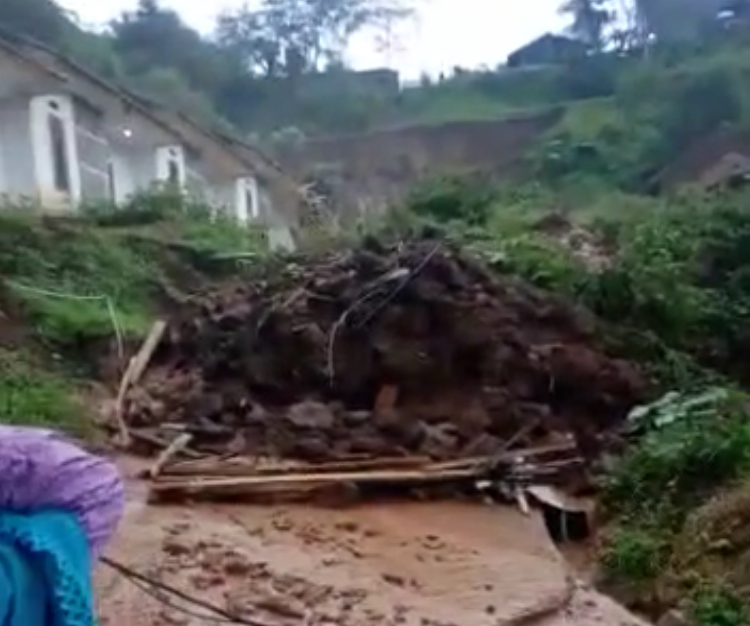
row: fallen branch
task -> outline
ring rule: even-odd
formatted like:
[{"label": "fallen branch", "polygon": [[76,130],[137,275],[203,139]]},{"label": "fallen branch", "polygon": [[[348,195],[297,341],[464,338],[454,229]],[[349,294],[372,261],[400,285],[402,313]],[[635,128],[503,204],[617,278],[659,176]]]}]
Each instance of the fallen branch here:
[{"label": "fallen branch", "polygon": [[[154,429],[148,428],[134,428],[129,430],[129,435],[132,441],[142,443],[152,449],[162,450],[169,447],[170,441],[160,436]],[[206,455],[191,449],[187,448],[182,451],[182,454],[192,459],[199,460],[205,459]]]},{"label": "fallen branch", "polygon": [[121,380],[114,408],[115,418],[120,436],[120,445],[125,448],[130,447],[132,441],[127,424],[124,417],[124,403],[127,392],[132,386],[138,383],[148,365],[153,354],[162,338],[167,326],[164,321],[158,320],[154,324],[136,356],[130,360]]},{"label": "fallen branch", "polygon": [[169,461],[186,448],[192,440],[192,435],[188,433],[179,436],[170,443],[159,455],[149,471],[149,477],[153,479],[157,477],[162,471]]},{"label": "fallen branch", "polygon": [[167,324],[162,320],[157,320],[153,325],[147,337],[136,356],[134,362],[130,380],[129,381],[130,386],[137,385],[149,364],[151,359],[163,336],[167,328]]}]

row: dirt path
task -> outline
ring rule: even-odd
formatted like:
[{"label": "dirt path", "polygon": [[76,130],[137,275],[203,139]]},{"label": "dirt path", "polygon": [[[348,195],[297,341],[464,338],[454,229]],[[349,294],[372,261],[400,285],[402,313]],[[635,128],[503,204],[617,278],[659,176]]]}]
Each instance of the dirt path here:
[{"label": "dirt path", "polygon": [[[566,575],[566,568],[546,535],[541,520],[525,517],[511,508],[455,503],[407,503],[336,510],[302,507],[199,506],[191,507],[148,507],[143,504],[143,487],[133,482],[126,518],[110,555],[143,571],[237,612],[276,626],[363,626],[370,624],[417,626],[493,626],[502,624],[635,626],[643,624],[599,595],[575,585]],[[104,569],[96,575],[103,624],[128,626],[195,625],[212,622],[188,617],[149,598],[118,575]]]}]

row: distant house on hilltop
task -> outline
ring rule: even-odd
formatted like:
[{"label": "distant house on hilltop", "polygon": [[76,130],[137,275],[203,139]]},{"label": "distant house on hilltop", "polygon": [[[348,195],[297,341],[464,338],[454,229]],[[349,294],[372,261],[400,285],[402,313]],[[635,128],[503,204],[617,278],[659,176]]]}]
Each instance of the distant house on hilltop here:
[{"label": "distant house on hilltop", "polygon": [[582,41],[559,35],[547,33],[513,52],[508,56],[506,64],[512,68],[547,65],[552,65],[562,63],[585,56],[587,52],[587,45]]},{"label": "distant house on hilltop", "polygon": [[[232,216],[242,223],[275,222],[274,242],[285,247],[293,246],[290,230],[294,223],[293,216],[287,213],[282,221],[277,217],[276,190],[284,186],[281,177],[257,151],[242,148],[238,141],[221,135],[183,115],[159,106],[106,81],[62,55],[34,41],[0,32],[0,194],[12,200],[28,199],[45,211],[69,212],[88,202],[109,201],[120,205],[134,194],[162,183],[170,184],[203,201],[215,211]],[[280,222],[287,231],[286,236],[277,230]]]}]

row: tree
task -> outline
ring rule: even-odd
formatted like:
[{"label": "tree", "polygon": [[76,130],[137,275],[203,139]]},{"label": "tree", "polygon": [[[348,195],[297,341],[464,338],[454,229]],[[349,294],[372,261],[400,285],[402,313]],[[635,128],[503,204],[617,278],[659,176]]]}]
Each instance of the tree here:
[{"label": "tree", "polygon": [[43,43],[53,46],[59,46],[66,35],[67,29],[73,26],[67,19],[65,11],[52,0],[0,0],[0,26],[10,33],[29,36]]},{"label": "tree", "polygon": [[655,36],[661,42],[697,40],[704,29],[716,25],[718,15],[727,3],[727,0],[633,0],[641,27],[646,34]]},{"label": "tree", "polygon": [[614,13],[609,7],[609,0],[566,0],[560,8],[560,12],[571,16],[572,20],[569,30],[573,35],[588,44],[593,50],[600,51],[604,46],[605,40],[604,36],[606,26],[614,19]]},{"label": "tree", "polygon": [[391,34],[394,22],[409,17],[414,11],[401,0],[263,0],[259,10],[251,10],[246,6],[238,11],[222,14],[217,23],[216,38],[222,48],[241,60],[250,71],[266,76],[291,76],[308,71],[320,70],[330,64],[341,64],[352,36],[364,30],[372,30],[379,34]]},{"label": "tree", "polygon": [[157,68],[173,69],[185,77],[191,87],[207,92],[214,91],[225,78],[231,68],[213,44],[202,39],[199,33],[184,24],[176,12],[161,8],[155,0],[141,0],[136,11],[123,13],[121,17],[111,23],[114,49],[123,58],[127,71],[132,75],[143,75]]}]

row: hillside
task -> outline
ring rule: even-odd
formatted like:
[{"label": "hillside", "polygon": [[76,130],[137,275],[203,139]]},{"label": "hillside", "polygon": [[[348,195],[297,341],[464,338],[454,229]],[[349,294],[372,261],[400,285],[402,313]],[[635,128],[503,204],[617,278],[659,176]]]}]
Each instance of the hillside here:
[{"label": "hillside", "polygon": [[[689,149],[697,153],[692,162],[703,163],[699,143],[707,136],[744,129],[750,119],[749,100],[750,46],[744,21],[727,25],[703,14],[693,17],[703,24],[689,39],[652,15],[663,36],[655,43],[644,44],[635,31],[605,30],[601,41],[583,56],[533,58],[528,66],[506,67],[499,58],[496,69],[462,70],[408,87],[400,86],[397,73],[387,70],[354,72],[324,56],[294,70],[275,57],[273,68],[258,58],[257,30],[248,29],[261,14],[240,13],[220,18],[212,38],[204,38],[183,24],[178,14],[145,0],[134,11],[121,15],[103,35],[82,30],[50,0],[4,3],[0,11],[0,25],[18,34],[25,33],[59,49],[112,80],[167,103],[178,105],[209,123],[225,127],[265,144],[300,180],[337,185],[336,178],[348,181],[336,200],[354,207],[353,197],[372,197],[375,206],[403,196],[404,189],[432,175],[479,166],[532,183],[539,181],[562,191],[571,188],[613,188],[629,193],[652,194],[663,190],[662,171],[692,171],[676,163]],[[562,111],[559,121],[518,143],[498,141],[496,164],[488,152],[491,132],[485,139],[463,122],[482,121],[488,124]],[[444,125],[446,138],[436,149],[428,136],[441,134]],[[352,160],[347,154],[367,155]]]},{"label": "hillside", "polygon": [[[326,458],[339,449],[415,450],[442,458],[471,453],[468,444],[494,445],[531,419],[541,420],[527,440],[559,432],[566,418],[595,459],[603,447],[613,455],[600,478],[605,523],[601,533],[601,584],[618,598],[653,618],[674,607],[696,616],[699,626],[744,626],[748,613],[743,526],[723,521],[747,519],[745,484],[750,466],[747,387],[747,194],[736,192],[663,200],[609,193],[579,204],[574,225],[565,216],[543,210],[554,190],[485,189],[471,182],[420,189],[407,206],[360,234],[325,242],[306,241],[307,253],[288,258],[261,255],[253,238],[230,224],[213,224],[169,199],[144,200],[120,212],[86,214],[77,219],[42,219],[6,210],[0,224],[2,280],[0,419],[5,422],[44,424],[91,436],[93,420],[102,421],[111,434],[113,422],[97,410],[102,395],[114,396],[124,364],[156,317],[170,318],[171,331],[144,382],[128,398],[132,427],[198,420],[199,445],[214,450],[246,422],[258,450]],[[379,388],[393,378],[403,390],[392,420],[344,428],[338,421],[365,420]],[[307,413],[301,406],[282,419],[285,405],[312,397]],[[443,380],[444,402],[435,402],[435,380]],[[632,412],[634,402],[650,402],[669,392],[662,400]],[[698,524],[709,530],[705,538],[692,531]],[[310,418],[327,425],[310,429]],[[721,558],[712,550],[721,541]],[[328,401],[331,413],[319,410]]]},{"label": "hillside", "polygon": [[[282,128],[295,127],[307,135],[338,134],[396,125],[490,118],[572,101],[615,96],[644,72],[660,77],[682,66],[705,65],[698,57],[723,51],[726,58],[715,64],[743,64],[727,58],[745,56],[744,28],[734,28],[729,38],[709,14],[681,14],[678,20],[698,20],[699,48],[655,14],[645,13],[640,20],[651,19],[662,36],[658,45],[645,56],[636,32],[608,26],[599,38],[612,44],[592,44],[592,55],[566,57],[542,56],[519,68],[505,67],[505,59],[489,60],[494,69],[477,70],[455,69],[451,75],[423,79],[421,84],[400,89],[398,75],[388,70],[353,72],[345,66],[345,47],[354,30],[344,37],[337,36],[335,28],[348,28],[345,21],[316,29],[296,10],[323,10],[312,0],[271,4],[257,12],[240,11],[221,16],[211,37],[203,37],[183,23],[177,13],[160,7],[154,0],[141,0],[137,8],[115,19],[106,33],[98,34],[84,30],[52,0],[8,0],[0,10],[0,26],[17,35],[28,35],[68,54],[104,76],[169,103],[175,103],[207,120],[233,125],[245,133],[255,133],[263,137]],[[362,12],[337,19],[353,19],[377,35],[386,18],[395,24],[409,16],[409,3],[381,0],[363,0],[351,6]],[[291,35],[265,24],[277,10],[279,19],[296,25]],[[301,40],[318,42],[318,54],[302,47]],[[301,56],[295,61],[283,57],[285,49]],[[612,11],[614,4],[602,0],[598,4]],[[671,0],[658,0],[668,12]]]},{"label": "hillside", "polygon": [[[676,13],[674,0],[649,3],[656,42],[637,29],[618,34],[603,13],[606,0],[566,4],[591,9],[573,23],[588,42],[585,56],[548,60],[539,67],[465,72],[401,91],[387,72],[359,76],[340,65],[328,72],[335,50],[314,59],[253,46],[254,66],[235,46],[250,38],[222,23],[225,37],[207,41],[149,0],[101,35],[84,32],[49,0],[7,0],[0,5],[0,24],[54,44],[110,78],[185,106],[207,119],[277,143],[303,168],[340,159],[350,195],[339,198],[355,224],[308,214],[300,234],[300,252],[290,257],[264,253],[257,232],[207,218],[208,210],[179,196],[143,195],[122,208],[90,207],[74,217],[39,217],[24,207],[0,206],[0,422],[51,426],[111,444],[117,427],[108,408],[128,362],[157,318],[168,319],[169,329],[142,380],[124,398],[123,415],[132,431],[146,431],[145,448],[162,449],[179,432],[195,436],[193,453],[290,461],[373,462],[418,463],[419,481],[435,478],[421,464],[483,458],[553,442],[567,451],[553,471],[571,491],[596,494],[599,504],[594,582],[602,589],[653,622],[674,611],[696,626],[746,626],[750,621],[750,497],[750,272],[750,196],[741,175],[709,189],[680,183],[716,179],[714,164],[728,150],[750,158],[750,39],[741,1],[727,25],[701,2]],[[176,575],[184,564],[216,574],[198,553],[212,546],[196,535],[194,549],[171,543],[168,565]],[[389,571],[375,581],[422,603],[428,589]],[[350,522],[330,530],[349,561],[362,562]],[[485,619],[514,611],[485,602],[496,589],[485,580],[473,611]],[[212,495],[244,497],[260,479],[253,474],[250,486],[219,480]],[[273,568],[255,562],[235,578],[276,582]],[[160,492],[196,496],[194,483],[167,476]],[[513,176],[445,175],[469,162]],[[376,215],[360,213],[368,192],[386,195],[387,208]],[[409,538],[434,555],[434,538],[407,526]],[[268,516],[268,536],[290,530],[285,514]],[[303,540],[329,549],[304,521]],[[542,564],[567,594],[564,575],[544,560]],[[491,483],[498,499],[518,475]],[[454,578],[449,579],[446,606],[457,607]],[[280,596],[288,599],[298,582],[287,577]],[[245,541],[262,542],[264,537],[239,526]],[[513,560],[500,568],[514,580]],[[441,497],[456,497],[453,483]]]}]

